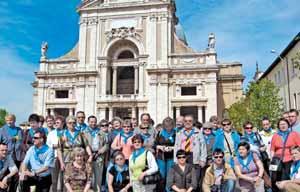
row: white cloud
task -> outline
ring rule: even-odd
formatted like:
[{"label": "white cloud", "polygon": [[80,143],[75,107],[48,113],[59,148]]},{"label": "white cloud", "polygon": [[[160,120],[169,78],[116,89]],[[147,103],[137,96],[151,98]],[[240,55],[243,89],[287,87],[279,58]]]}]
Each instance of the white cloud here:
[{"label": "white cloud", "polygon": [[17,122],[20,123],[26,120],[28,116],[32,111],[32,95],[33,89],[30,84],[34,80],[34,76],[33,71],[34,71],[34,67],[22,59],[11,49],[0,47],[0,69],[1,67],[0,74],[1,89],[0,100],[0,108],[4,108],[11,113],[16,114],[17,118]]}]

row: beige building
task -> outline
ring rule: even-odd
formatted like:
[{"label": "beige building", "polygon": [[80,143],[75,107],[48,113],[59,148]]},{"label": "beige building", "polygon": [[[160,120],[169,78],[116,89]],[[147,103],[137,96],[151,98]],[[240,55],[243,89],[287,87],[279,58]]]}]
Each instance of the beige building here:
[{"label": "beige building", "polygon": [[300,110],[300,74],[299,69],[296,68],[295,63],[298,62],[295,58],[297,52],[300,53],[300,33],[298,33],[292,40],[288,45],[277,57],[273,63],[269,66],[260,79],[266,79],[270,80],[276,84],[279,88],[279,94],[283,100],[284,108],[286,111],[292,108]]},{"label": "beige building", "polygon": [[175,117],[180,114],[193,114],[199,121],[206,121],[212,114],[222,116],[226,108],[242,97],[242,83],[244,78],[242,74],[242,65],[238,62],[219,62],[215,48],[216,39],[213,33],[209,34],[207,49],[200,52],[194,50],[188,46],[182,29],[175,14],[176,9],[175,2],[171,0],[86,0],[81,3],[77,10],[80,16],[79,29],[79,40],[75,47],[67,54],[57,59],[47,59],[47,43],[42,44],[42,54],[39,71],[35,75],[37,80],[33,83],[34,91],[34,112],[44,115],[51,114],[59,114],[66,115],[73,114],[79,110],[83,110],[89,115],[93,114],[100,118],[110,119],[114,116],[127,117],[136,117],[145,112],[149,112],[153,118],[155,122],[160,122],[167,116]]}]

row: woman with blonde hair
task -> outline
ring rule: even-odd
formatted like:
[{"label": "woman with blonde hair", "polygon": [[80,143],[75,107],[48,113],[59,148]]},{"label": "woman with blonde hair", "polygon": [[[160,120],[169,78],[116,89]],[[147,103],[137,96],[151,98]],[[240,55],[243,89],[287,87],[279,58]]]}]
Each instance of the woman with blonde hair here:
[{"label": "woman with blonde hair", "polygon": [[64,183],[66,188],[68,192],[88,192],[91,186],[91,182],[92,170],[90,163],[86,163],[86,156],[85,151],[83,148],[77,147],[73,150],[71,157],[72,159],[72,163],[67,164],[65,171],[64,178]]}]

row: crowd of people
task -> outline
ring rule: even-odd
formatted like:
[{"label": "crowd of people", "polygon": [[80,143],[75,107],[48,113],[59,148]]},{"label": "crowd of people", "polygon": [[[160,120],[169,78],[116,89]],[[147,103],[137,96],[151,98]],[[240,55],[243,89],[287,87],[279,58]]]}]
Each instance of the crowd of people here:
[{"label": "crowd of people", "polygon": [[293,109],[284,113],[273,128],[268,117],[263,117],[261,121],[261,127],[254,127],[252,122],[248,121],[243,124],[243,133],[239,132],[234,128],[230,119],[220,119],[216,116],[210,117],[209,122],[196,122],[192,115],[179,116],[174,120],[168,116],[162,122],[156,125],[148,113],[141,114],[139,121],[135,118],[127,119],[114,118],[110,121],[104,120],[98,121],[96,117],[92,115],[86,118],[84,111],[78,111],[75,116],[51,116],[43,117],[36,114],[31,114],[28,119],[30,127],[26,129],[21,129],[15,125],[16,119],[15,115],[10,114],[5,117],[6,124],[0,129],[0,192],[13,192],[17,191],[26,192],[32,191],[41,192],[56,191],[79,192],[155,192],[193,192],[197,191],[210,192],[229,192],[240,191],[244,192],[283,191],[293,192],[300,191],[300,131],[299,112]]}]

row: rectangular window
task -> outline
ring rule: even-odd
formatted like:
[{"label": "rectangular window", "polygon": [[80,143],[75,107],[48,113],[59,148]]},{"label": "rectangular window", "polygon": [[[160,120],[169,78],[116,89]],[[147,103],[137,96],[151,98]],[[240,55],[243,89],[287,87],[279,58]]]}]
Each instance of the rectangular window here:
[{"label": "rectangular window", "polygon": [[55,93],[55,97],[59,99],[65,98],[69,98],[69,91],[67,90],[56,90]]},{"label": "rectangular window", "polygon": [[197,92],[196,87],[181,87],[181,95],[184,96],[188,96],[197,95]]}]

